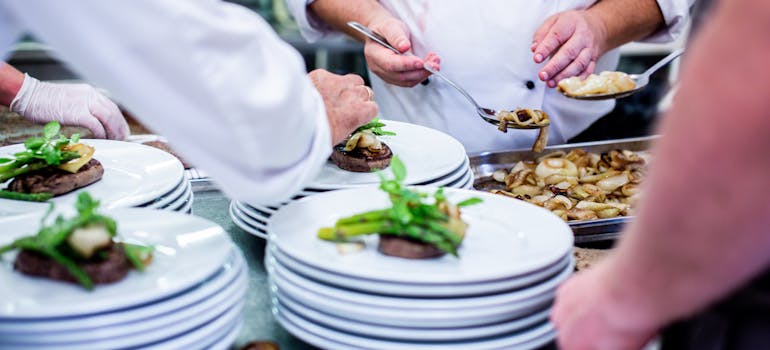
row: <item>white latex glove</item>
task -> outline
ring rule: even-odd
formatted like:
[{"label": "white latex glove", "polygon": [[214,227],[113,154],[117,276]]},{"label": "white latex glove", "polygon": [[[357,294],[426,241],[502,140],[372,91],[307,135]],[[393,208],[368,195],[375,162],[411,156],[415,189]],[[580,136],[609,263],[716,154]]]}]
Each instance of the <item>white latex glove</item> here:
[{"label": "white latex glove", "polygon": [[18,113],[30,121],[42,124],[54,120],[64,125],[85,127],[94,133],[94,137],[121,140],[125,139],[129,133],[128,125],[118,107],[114,103],[91,86],[86,84],[57,84],[42,82],[26,74],[23,84],[10,106],[11,110]]}]

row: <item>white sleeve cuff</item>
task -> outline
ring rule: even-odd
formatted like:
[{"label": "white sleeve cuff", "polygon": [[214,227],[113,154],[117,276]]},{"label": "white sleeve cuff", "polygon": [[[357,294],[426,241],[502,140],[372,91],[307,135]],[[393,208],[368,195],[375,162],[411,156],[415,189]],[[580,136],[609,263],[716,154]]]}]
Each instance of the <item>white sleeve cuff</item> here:
[{"label": "white sleeve cuff", "polygon": [[689,20],[690,9],[695,0],[657,0],[658,5],[664,17],[665,27],[656,32],[644,39],[639,41],[650,43],[662,43],[674,41],[682,34]]},{"label": "white sleeve cuff", "polygon": [[301,34],[308,42],[315,42],[323,38],[331,36],[341,36],[342,34],[337,32],[314,14],[308,10],[309,6],[315,0],[286,0],[288,9],[297,24]]}]

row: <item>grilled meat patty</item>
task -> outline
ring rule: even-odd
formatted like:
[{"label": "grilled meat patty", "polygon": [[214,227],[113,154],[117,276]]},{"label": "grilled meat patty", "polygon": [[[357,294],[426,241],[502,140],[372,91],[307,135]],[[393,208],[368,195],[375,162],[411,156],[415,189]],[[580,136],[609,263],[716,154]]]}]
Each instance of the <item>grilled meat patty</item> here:
[{"label": "grilled meat patty", "polygon": [[371,172],[377,170],[381,170],[389,166],[393,154],[390,148],[383,142],[381,151],[374,152],[366,148],[356,148],[350,151],[344,151],[345,144],[341,144],[334,147],[331,157],[332,162],[342,169],[354,172]]},{"label": "grilled meat patty", "polygon": [[[126,256],[122,244],[114,244],[108,249],[104,251],[108,254],[102,259],[85,262],[79,264],[95,284],[104,284],[116,282],[124,278],[132,268],[132,265]],[[14,269],[22,273],[29,275],[76,283],[75,279],[64,266],[46,256],[27,250],[21,250],[17,256],[14,265]]]},{"label": "grilled meat patty", "polygon": [[25,193],[41,193],[45,192],[52,193],[54,196],[64,194],[91,184],[101,179],[104,173],[104,169],[100,162],[95,159],[92,159],[80,168],[77,173],[72,173],[55,168],[48,168],[15,177],[9,185],[7,189],[11,191]]},{"label": "grilled meat patty", "polygon": [[419,259],[436,258],[445,255],[445,252],[431,244],[422,242],[407,238],[388,235],[380,235],[378,248],[380,252],[386,255],[410,259]]}]

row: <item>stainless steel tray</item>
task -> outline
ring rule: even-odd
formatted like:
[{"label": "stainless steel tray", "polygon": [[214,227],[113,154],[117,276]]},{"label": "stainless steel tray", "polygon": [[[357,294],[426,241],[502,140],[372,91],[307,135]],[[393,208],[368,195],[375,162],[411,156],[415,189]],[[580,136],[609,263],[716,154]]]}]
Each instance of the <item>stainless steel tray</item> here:
[{"label": "stainless steel tray", "polygon": [[[535,153],[528,149],[507,151],[478,153],[470,155],[470,164],[475,177],[474,189],[485,191],[493,189],[503,189],[502,185],[491,178],[493,172],[502,168],[511,168],[518,162],[522,160],[533,160],[542,155],[556,151],[563,151],[567,152],[579,148],[587,151],[599,153],[605,152],[615,149],[625,149],[633,151],[644,151],[649,149],[652,142],[660,136],[650,136],[646,137],[559,145],[546,148],[543,153]],[[634,218],[627,216],[615,218],[567,222],[575,234],[575,242],[579,243],[612,240],[618,237],[624,225]]]}]

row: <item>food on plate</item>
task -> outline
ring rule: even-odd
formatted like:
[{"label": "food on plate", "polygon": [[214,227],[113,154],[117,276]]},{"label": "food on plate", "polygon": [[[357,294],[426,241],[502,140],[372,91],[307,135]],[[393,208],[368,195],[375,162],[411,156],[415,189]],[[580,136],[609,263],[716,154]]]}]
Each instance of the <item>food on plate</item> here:
[{"label": "food on plate", "polygon": [[543,152],[547,144],[550,120],[547,114],[541,110],[529,109],[517,109],[513,111],[501,111],[496,114],[499,122],[498,129],[503,132],[507,132],[509,122],[519,126],[535,126],[539,128],[539,133],[532,147],[533,152]]},{"label": "food on plate", "polygon": [[353,132],[350,137],[338,145],[334,147],[331,157],[332,162],[342,169],[354,172],[369,172],[377,170],[381,170],[389,166],[393,154],[390,148],[383,142],[377,136],[391,135],[395,135],[395,133],[383,130],[385,124],[380,122],[377,117],[374,120],[360,127]]},{"label": "food on plate", "polygon": [[564,79],[558,82],[558,88],[565,95],[576,97],[605,94],[611,94],[624,92],[632,90],[637,86],[634,81],[628,74],[621,72],[603,71],[599,75],[591,74],[585,79],[576,76]]},{"label": "food on plate", "polygon": [[93,147],[78,142],[79,135],[75,134],[68,138],[60,134],[60,126],[56,121],[46,124],[43,136],[29,138],[24,143],[24,150],[8,157],[0,158],[0,183],[13,179],[8,185],[6,189],[0,192],[1,198],[38,201],[44,201],[56,196],[87,186],[101,179],[104,172],[103,166],[93,156],[95,151]]},{"label": "food on plate", "polygon": [[490,192],[520,199],[547,208],[565,220],[590,220],[630,215],[632,209],[639,197],[639,187],[646,173],[647,160],[641,154],[626,150],[613,150],[600,154],[587,152],[580,148],[567,153],[560,151],[543,156],[536,161],[520,161],[510,169],[500,169],[494,172],[492,176],[495,181],[505,184],[505,190],[495,189]]},{"label": "food on plate", "polygon": [[359,251],[355,246],[362,247],[360,242],[351,244],[349,242],[361,236],[371,234],[379,234],[379,251],[386,255],[412,259],[422,259],[440,257],[447,253],[457,256],[468,226],[461,218],[460,208],[482,202],[479,198],[471,198],[456,204],[449,203],[440,187],[432,196],[404,187],[403,182],[406,176],[406,169],[398,157],[393,157],[391,168],[395,179],[387,180],[381,175],[381,189],[388,194],[392,204],[391,207],[362,213],[337,220],[334,226],[322,228],[317,232],[320,239],[347,244],[339,251]]},{"label": "food on plate", "polygon": [[13,250],[20,250],[14,262],[14,269],[24,274],[56,280],[78,283],[88,290],[93,289],[94,284],[103,284],[116,282],[124,278],[133,267],[142,272],[152,259],[153,247],[122,242],[117,237],[117,223],[111,218],[97,213],[99,202],[94,200],[87,192],[81,192],[75,205],[78,215],[67,219],[59,215],[51,224],[45,225],[48,215],[42,219],[43,225],[36,235],[23,237],[5,246],[0,246],[0,256]]}]

